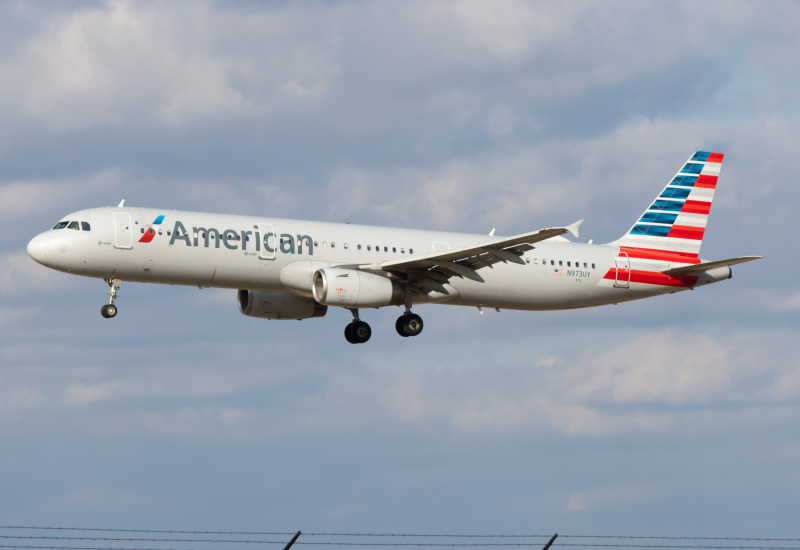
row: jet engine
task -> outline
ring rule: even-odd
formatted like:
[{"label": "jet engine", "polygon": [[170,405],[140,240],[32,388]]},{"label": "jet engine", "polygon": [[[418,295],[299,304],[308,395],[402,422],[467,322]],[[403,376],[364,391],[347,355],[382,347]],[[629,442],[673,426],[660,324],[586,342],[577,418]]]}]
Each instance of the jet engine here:
[{"label": "jet engine", "polygon": [[404,300],[404,289],[402,285],[386,277],[367,272],[350,269],[338,268],[321,268],[314,273],[312,288],[313,294],[316,301],[327,306],[334,306],[350,308],[368,308],[402,304]]},{"label": "jet engine", "polygon": [[238,290],[237,301],[240,312],[248,316],[267,319],[294,320],[324,316],[327,311],[327,306],[316,302],[313,299],[279,292],[243,290]]}]

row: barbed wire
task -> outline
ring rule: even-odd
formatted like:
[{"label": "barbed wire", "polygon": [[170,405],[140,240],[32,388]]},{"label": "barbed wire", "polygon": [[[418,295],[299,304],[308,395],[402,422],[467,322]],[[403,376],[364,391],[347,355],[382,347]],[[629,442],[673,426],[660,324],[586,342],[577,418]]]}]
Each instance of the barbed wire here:
[{"label": "barbed wire", "polygon": [[[199,550],[222,544],[237,544],[286,545],[288,539],[273,540],[278,537],[294,536],[293,544],[309,546],[335,546],[343,548],[381,547],[460,548],[541,547],[548,538],[553,546],[561,548],[703,550],[800,550],[800,545],[778,544],[800,542],[800,538],[754,537],[728,537],[722,536],[706,537],[639,535],[568,535],[523,534],[361,533],[312,532],[302,533],[303,540],[296,540],[300,532],[268,531],[226,531],[170,530],[14,525],[0,525],[0,542],[29,541],[35,544],[0,544],[0,549],[55,550]],[[99,544],[92,546],[58,546],[59,542],[68,543],[79,542]],[[145,543],[146,548],[135,548],[124,543]],[[178,548],[157,547],[158,542],[180,547]],[[139,534],[144,536],[113,536],[122,533]]]},{"label": "barbed wire", "polygon": [[[45,526],[0,525],[0,529],[15,530],[52,530],[98,532],[120,532],[170,534],[223,535],[292,536],[297,532],[269,531],[229,531],[167,530],[108,528]],[[426,538],[550,538],[553,534],[455,534],[428,533],[420,534],[398,533],[302,532],[302,537],[380,537],[401,538],[405,537]],[[800,542],[800,538],[749,537],[669,536],[647,535],[581,535],[559,534],[558,539],[571,538],[608,539],[695,540],[748,541]]]}]

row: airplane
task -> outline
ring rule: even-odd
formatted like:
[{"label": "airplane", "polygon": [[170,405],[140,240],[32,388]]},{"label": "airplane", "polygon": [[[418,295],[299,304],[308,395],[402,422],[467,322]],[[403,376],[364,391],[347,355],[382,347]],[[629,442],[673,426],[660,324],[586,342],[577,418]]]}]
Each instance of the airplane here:
[{"label": "airplane", "polygon": [[403,305],[404,313],[396,320],[396,332],[405,338],[421,334],[423,319],[412,311],[412,306],[429,303],[487,308],[542,311],[591,307],[641,299],[691,289],[731,278],[733,265],[761,258],[748,256],[712,261],[702,260],[699,253],[724,154],[699,151],[693,154],[623,237],[607,244],[577,243],[562,236],[568,233],[578,238],[581,220],[567,226],[547,228],[508,237],[434,231],[286,219],[125,207],[124,200],[117,206],[88,209],[69,214],[47,231],[33,238],[26,248],[31,258],[46,267],[72,274],[104,279],[110,301],[101,307],[102,317],[113,318],[122,281],[236,289],[238,308],[245,315],[258,318],[299,320],[324,316],[330,306],[348,309],[354,317],[344,330],[346,341],[355,344],[369,341],[372,330],[360,317],[359,310]]}]

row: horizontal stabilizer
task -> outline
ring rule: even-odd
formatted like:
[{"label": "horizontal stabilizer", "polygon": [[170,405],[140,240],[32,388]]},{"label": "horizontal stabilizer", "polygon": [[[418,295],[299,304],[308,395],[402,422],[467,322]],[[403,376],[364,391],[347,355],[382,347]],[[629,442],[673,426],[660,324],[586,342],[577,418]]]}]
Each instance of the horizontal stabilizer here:
[{"label": "horizontal stabilizer", "polygon": [[719,267],[724,267],[751,261],[763,258],[762,256],[744,256],[730,259],[706,262],[674,268],[662,271],[662,273],[670,275],[685,275],[702,272],[711,269]]}]

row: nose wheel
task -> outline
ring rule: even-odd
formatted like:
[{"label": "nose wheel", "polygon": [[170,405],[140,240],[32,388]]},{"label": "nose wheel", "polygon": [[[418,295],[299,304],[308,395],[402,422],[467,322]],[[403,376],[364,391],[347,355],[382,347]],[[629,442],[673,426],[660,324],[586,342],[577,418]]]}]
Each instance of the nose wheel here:
[{"label": "nose wheel", "polygon": [[102,306],[101,309],[101,315],[105,318],[112,318],[116,316],[117,312],[117,308],[114,303],[118,295],[121,284],[121,279],[104,279],[109,288],[107,292],[109,296],[109,303]]},{"label": "nose wheel", "polygon": [[101,307],[101,315],[105,318],[113,318],[117,313],[117,307],[112,304],[106,304]]}]

